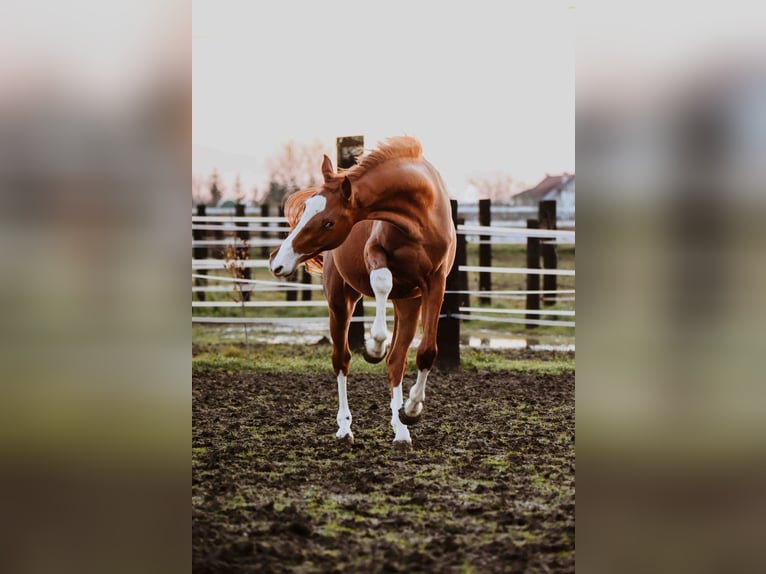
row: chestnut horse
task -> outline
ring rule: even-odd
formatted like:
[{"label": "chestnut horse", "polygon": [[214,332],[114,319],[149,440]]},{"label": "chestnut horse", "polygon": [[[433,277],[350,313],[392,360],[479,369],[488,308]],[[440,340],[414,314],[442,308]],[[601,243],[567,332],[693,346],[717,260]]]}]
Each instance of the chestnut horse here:
[{"label": "chestnut horse", "polygon": [[[330,317],[330,332],[333,345],[332,362],[337,381],[339,402],[337,439],[353,442],[352,418],[347,399],[347,378],[351,356],[347,339],[350,321],[355,304],[363,295],[375,298],[376,313],[363,354],[369,362],[379,362],[387,355],[387,372],[391,395],[392,422],[395,446],[411,446],[408,426],[417,422],[422,412],[427,378],[437,356],[436,333],[446,280],[454,260],[456,241],[448,194],[438,171],[423,157],[419,141],[410,137],[388,138],[354,166],[337,174],[326,154],[322,166],[324,185],[295,193],[287,198],[284,209],[292,230],[280,247],[271,254],[270,270],[277,277],[287,277],[303,262],[312,273],[321,270]],[[402,389],[408,351],[422,314],[422,338],[417,350],[417,379],[405,404]],[[392,299],[394,310],[393,334],[389,352],[387,342],[386,299]]]}]

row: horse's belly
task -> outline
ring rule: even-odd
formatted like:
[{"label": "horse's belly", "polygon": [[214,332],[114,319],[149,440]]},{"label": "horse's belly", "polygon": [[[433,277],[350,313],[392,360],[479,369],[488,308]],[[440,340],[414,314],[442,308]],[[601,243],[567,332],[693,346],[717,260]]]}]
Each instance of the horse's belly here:
[{"label": "horse's belly", "polygon": [[[368,297],[374,297],[364,256],[364,247],[371,234],[374,221],[363,221],[354,226],[345,242],[333,251],[333,258],[337,269],[344,281],[357,291]],[[401,261],[390,261],[393,281],[393,287],[389,298],[394,299],[410,298],[420,296],[421,292],[419,284],[410,278],[406,270],[408,263],[414,266],[415,262]]]}]

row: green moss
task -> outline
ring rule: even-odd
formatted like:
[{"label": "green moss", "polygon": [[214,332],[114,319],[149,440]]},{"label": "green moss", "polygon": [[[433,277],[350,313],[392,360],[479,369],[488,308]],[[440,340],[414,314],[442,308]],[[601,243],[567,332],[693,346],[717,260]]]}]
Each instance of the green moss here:
[{"label": "green moss", "polygon": [[[257,344],[251,345],[251,360],[246,359],[244,349],[230,345],[216,346],[209,342],[204,341],[197,346],[202,351],[192,358],[192,365],[195,370],[212,370],[256,372],[265,372],[276,371],[292,373],[328,374],[332,372],[331,359],[331,347],[323,345]],[[516,351],[473,349],[462,349],[461,356],[461,369],[469,371],[512,371],[554,374],[560,374],[575,370],[575,360],[572,353],[541,353],[540,358],[529,358],[528,354],[523,355]],[[352,356],[350,368],[351,373],[378,374],[385,375],[385,362],[370,365],[358,353]],[[416,372],[415,360],[416,350],[410,349],[407,373],[412,374]]]}]

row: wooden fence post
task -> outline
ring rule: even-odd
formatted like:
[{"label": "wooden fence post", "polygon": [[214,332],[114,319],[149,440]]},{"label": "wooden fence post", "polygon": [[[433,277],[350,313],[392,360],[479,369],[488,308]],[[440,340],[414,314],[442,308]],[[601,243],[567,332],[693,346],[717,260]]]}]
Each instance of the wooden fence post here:
[{"label": "wooden fence post", "polygon": [[[544,229],[555,230],[557,227],[556,200],[540,201],[538,206],[539,216],[540,228]],[[540,248],[544,269],[556,269],[558,260],[557,255],[557,248],[555,242],[555,238],[543,238],[541,242]],[[557,290],[557,275],[544,275],[542,279],[543,290],[548,290],[553,291]],[[543,295],[543,304],[550,307],[556,303],[556,293]]]},{"label": "wooden fence post", "polygon": [[[455,263],[456,266],[463,266],[467,265],[467,240],[465,234],[457,234],[457,241]],[[468,290],[468,272],[464,271],[458,271],[457,289],[464,292]],[[459,306],[470,307],[470,297],[468,293],[463,293],[459,295]],[[465,218],[457,218],[457,225],[465,225]]]},{"label": "wooden fence post", "polygon": [[[460,367],[460,319],[454,316],[459,313],[460,299],[460,293],[445,293],[440,313],[442,316],[439,321],[437,331],[437,342],[438,354],[436,360],[437,368],[444,371],[456,369]],[[456,253],[455,261],[447,277],[446,291],[460,291],[460,283],[459,260]],[[457,226],[457,201],[450,199],[453,225]]]},{"label": "wooden fence post", "polygon": [[[491,236],[487,235],[479,235],[479,266],[491,267],[492,263],[491,242]],[[479,226],[491,226],[491,200],[487,199],[480,199],[478,203],[479,211]],[[491,272],[479,272],[479,291],[491,291]],[[480,296],[479,303],[483,305],[487,305],[491,304],[491,298],[488,296]]]},{"label": "wooden fence post", "polygon": [[[540,265],[540,239],[536,237],[527,237],[527,268],[532,269],[539,269]],[[526,297],[526,310],[540,310],[540,295],[537,293],[528,293]],[[540,274],[527,274],[526,287],[528,291],[540,291]],[[527,219],[527,229],[535,229],[539,228],[539,222],[535,219]],[[526,314],[526,320],[539,318],[533,314]],[[525,324],[526,328],[533,328],[537,325],[529,324]]]},{"label": "wooden fence post", "polygon": [[[193,255],[194,259],[206,259],[208,255],[208,248],[198,246],[193,249]],[[200,229],[194,230],[192,230],[193,240],[203,241],[206,235],[205,231]],[[197,204],[196,215],[200,216],[204,216],[206,212],[206,206],[203,204]],[[199,278],[195,278],[195,286],[201,287],[207,285],[207,281]],[[206,295],[204,291],[198,291],[197,296],[199,301],[206,301]],[[199,269],[196,273],[203,275],[207,275],[207,270]],[[200,223],[200,225],[204,225],[204,223]]]},{"label": "wooden fence post", "polygon": [[[357,163],[358,152],[362,152],[364,145],[364,136],[336,137],[336,164],[339,169],[348,169]],[[364,335],[365,329],[363,320],[353,321],[349,324],[348,343],[351,350],[361,350],[364,346]],[[358,319],[364,317],[364,307],[363,309],[364,296],[357,303],[354,309],[352,317]]]},{"label": "wooden fence post", "polygon": [[[250,235],[247,222],[236,222],[235,226],[243,227],[243,230],[236,232],[236,237],[244,242],[249,242]],[[250,251],[249,247],[236,247],[237,258],[243,260],[249,260]],[[249,301],[251,292],[247,284],[240,285],[243,301]],[[237,203],[235,206],[235,217],[244,217],[245,213],[245,208],[244,204]],[[246,266],[243,270],[243,279],[251,280],[251,268]]]},{"label": "wooden fence post", "polygon": [[[312,283],[312,279],[311,275],[308,271],[304,266],[301,277],[301,283],[310,286]],[[310,301],[312,298],[312,289],[303,289],[301,292],[301,300],[306,301]]]},{"label": "wooden fence post", "polygon": [[[270,211],[270,206],[266,203],[262,203],[260,209],[261,217],[269,217]],[[262,259],[268,259],[270,255],[270,250],[268,245],[262,245],[260,250]],[[261,239],[265,241],[265,240],[269,239],[270,233],[264,229],[263,229],[262,229],[259,235]],[[265,228],[268,224],[264,222],[261,224],[261,228]]]}]

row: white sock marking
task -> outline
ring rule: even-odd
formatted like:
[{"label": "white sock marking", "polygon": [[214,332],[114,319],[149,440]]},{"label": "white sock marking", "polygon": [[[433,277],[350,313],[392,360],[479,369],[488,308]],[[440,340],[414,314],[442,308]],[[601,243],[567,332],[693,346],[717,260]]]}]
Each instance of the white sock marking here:
[{"label": "white sock marking", "polygon": [[385,349],[384,345],[388,337],[388,332],[386,322],[386,301],[391,291],[393,284],[392,273],[386,268],[374,269],[370,274],[370,284],[375,295],[376,309],[376,314],[371,329],[371,340],[366,341],[367,352],[375,357],[379,357],[384,353]]},{"label": "white sock marking", "polygon": [[391,401],[391,407],[392,415],[391,424],[395,432],[394,442],[399,442],[401,441],[411,443],[411,439],[408,427],[401,422],[399,418],[398,412],[403,403],[402,385],[400,384],[393,388],[393,393]]},{"label": "white sock marking", "polygon": [[412,416],[417,416],[422,411],[425,398],[425,391],[427,378],[430,371],[428,370],[419,370],[416,382],[410,390],[409,397],[405,405],[405,412]]},{"label": "white sock marking", "polygon": [[347,378],[342,371],[337,375],[338,397],[339,407],[336,420],[339,428],[336,434],[337,439],[343,438],[347,436],[353,439],[353,434],[351,431],[352,416],[349,409],[347,398]]}]

